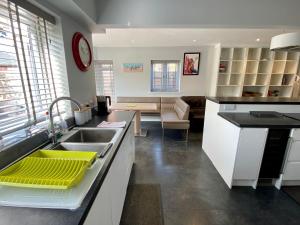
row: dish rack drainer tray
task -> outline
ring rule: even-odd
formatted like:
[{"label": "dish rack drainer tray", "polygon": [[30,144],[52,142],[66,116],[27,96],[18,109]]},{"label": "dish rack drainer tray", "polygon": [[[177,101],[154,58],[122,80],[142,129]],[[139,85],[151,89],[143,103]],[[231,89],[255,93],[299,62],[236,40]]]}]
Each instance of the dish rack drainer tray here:
[{"label": "dish rack drainer tray", "polygon": [[0,184],[3,185],[19,187],[37,188],[56,189],[68,189],[78,184],[82,179],[87,169],[91,164],[91,160],[83,159],[78,159],[63,157],[64,158],[47,157],[47,154],[42,154],[38,157],[39,152],[33,157],[27,157],[23,159],[11,166],[4,170],[0,172]]}]

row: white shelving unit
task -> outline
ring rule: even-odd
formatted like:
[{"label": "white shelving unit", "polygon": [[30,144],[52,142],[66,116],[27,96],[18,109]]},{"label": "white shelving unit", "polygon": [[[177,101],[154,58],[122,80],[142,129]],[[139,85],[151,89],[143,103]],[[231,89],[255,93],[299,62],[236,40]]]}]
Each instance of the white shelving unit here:
[{"label": "white shelving unit", "polygon": [[244,96],[264,96],[262,97],[270,96],[291,97],[296,74],[299,70],[299,53],[295,52],[273,52],[266,48],[221,48],[220,60],[218,77],[217,81],[216,96],[233,96],[237,97]]}]

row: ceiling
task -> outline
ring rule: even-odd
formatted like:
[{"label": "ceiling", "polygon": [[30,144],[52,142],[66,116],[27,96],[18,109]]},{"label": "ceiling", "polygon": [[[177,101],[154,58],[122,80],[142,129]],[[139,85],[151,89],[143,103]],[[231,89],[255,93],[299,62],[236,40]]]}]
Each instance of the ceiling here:
[{"label": "ceiling", "polygon": [[[273,36],[283,33],[294,32],[298,30],[268,29],[216,29],[178,28],[128,28],[116,29],[110,28],[112,29],[106,29],[106,33],[97,33],[93,34],[93,45],[96,47],[159,47],[182,46],[186,46],[213,45],[219,43],[223,46],[239,46],[268,47]],[[259,37],[260,41],[256,41]]]}]

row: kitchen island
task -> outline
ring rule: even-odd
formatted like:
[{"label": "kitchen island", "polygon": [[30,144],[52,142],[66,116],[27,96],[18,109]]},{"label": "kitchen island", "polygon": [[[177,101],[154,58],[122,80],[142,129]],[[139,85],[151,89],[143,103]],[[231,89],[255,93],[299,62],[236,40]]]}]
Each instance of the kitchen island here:
[{"label": "kitchen island", "polygon": [[[287,116],[267,118],[261,118],[250,115],[249,111],[274,111],[289,115],[295,115],[300,112],[300,99],[274,98],[216,98],[207,98],[205,116],[202,147],[229,188],[233,186],[251,186],[255,189],[260,178],[274,178],[274,182],[279,189],[281,185],[298,185],[300,178],[294,175],[297,171],[300,175],[297,152],[292,152],[292,159],[289,155],[291,146],[290,143],[298,139],[300,124],[299,120]],[[273,177],[278,171],[269,170],[273,162],[267,161],[270,159],[269,152],[265,149],[273,149],[272,144],[269,140],[274,139],[272,135],[276,136],[279,131],[279,138],[283,135],[283,141],[278,141],[276,148],[280,149],[280,153],[274,162],[281,173]],[[282,168],[278,167],[282,164]],[[283,144],[286,140],[286,145]]]},{"label": "kitchen island", "polygon": [[[95,116],[92,121],[84,125],[86,127],[95,127],[101,122],[105,120],[112,122],[117,121],[126,121],[126,125],[118,139],[106,155],[105,157],[105,161],[97,177],[81,205],[78,209],[72,211],[63,209],[46,209],[32,208],[10,207],[0,207],[0,225],[58,225],[78,225],[82,224],[89,225],[98,224],[105,225],[118,224],[121,215],[131,168],[134,158],[134,138],[133,125],[132,121],[134,117],[134,112],[114,112],[106,116],[101,117]],[[129,157],[126,164],[126,160],[119,158],[125,155]],[[127,170],[123,169],[122,165],[127,166]],[[103,201],[102,195],[106,197],[106,201]],[[127,150],[131,150],[130,155],[127,154]],[[123,174],[115,174],[120,171]],[[113,175],[115,179],[111,179]]]}]

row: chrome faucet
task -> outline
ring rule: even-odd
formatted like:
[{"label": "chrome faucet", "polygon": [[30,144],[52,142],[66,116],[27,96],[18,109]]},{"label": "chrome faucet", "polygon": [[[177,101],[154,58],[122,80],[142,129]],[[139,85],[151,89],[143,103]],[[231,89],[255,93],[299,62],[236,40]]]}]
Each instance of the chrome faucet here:
[{"label": "chrome faucet", "polygon": [[66,97],[61,97],[57,98],[53,101],[49,107],[48,113],[49,112],[50,127],[52,134],[52,143],[55,144],[57,143],[57,138],[56,138],[54,125],[52,111],[53,111],[53,107],[58,101],[63,100],[68,100],[72,102],[78,107],[79,111],[81,110],[80,103],[76,100],[69,97],[68,97],[64,96]]}]

